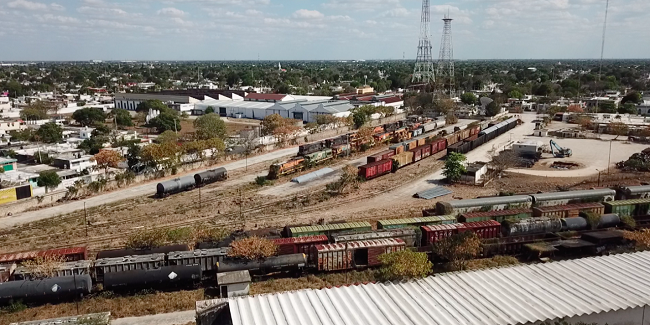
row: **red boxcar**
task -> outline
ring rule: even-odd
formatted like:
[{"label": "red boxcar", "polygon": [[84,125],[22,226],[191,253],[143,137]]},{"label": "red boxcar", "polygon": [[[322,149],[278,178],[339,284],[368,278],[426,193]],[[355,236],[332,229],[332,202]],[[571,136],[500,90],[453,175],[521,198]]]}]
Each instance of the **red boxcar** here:
[{"label": "red boxcar", "polygon": [[432,155],[442,151],[446,149],[447,144],[446,139],[442,138],[431,143],[431,153]]},{"label": "red boxcar", "polygon": [[470,134],[471,136],[476,135],[480,132],[480,125],[476,126],[475,126],[470,129]]},{"label": "red boxcar", "polygon": [[367,164],[379,161],[388,159],[393,156],[395,155],[395,154],[394,150],[386,150],[373,155],[367,157]]},{"label": "red boxcar", "polygon": [[319,235],[315,236],[295,237],[287,238],[283,238],[271,239],[278,246],[277,255],[286,255],[290,254],[303,253],[311,257],[312,248],[316,245],[327,244],[329,241],[327,235]]},{"label": "red boxcar", "polygon": [[0,255],[0,264],[5,264],[18,263],[29,260],[33,260],[37,257],[52,256],[61,256],[67,261],[74,261],[83,260],[87,259],[87,251],[86,247],[71,247],[73,248],[55,249],[40,251],[36,251],[13,253],[4,254]]},{"label": "red boxcar", "polygon": [[392,159],[385,160],[379,161],[371,163],[358,167],[359,172],[359,176],[364,177],[366,180],[378,177],[391,172],[392,168]]},{"label": "red boxcar", "polygon": [[494,220],[489,220],[487,221],[482,221],[465,223],[459,224],[458,228],[458,232],[461,233],[467,231],[472,231],[477,234],[478,237],[482,239],[495,238],[500,236],[501,230],[501,224]]},{"label": "red boxcar", "polygon": [[420,160],[421,160],[422,156],[422,149],[421,150],[420,146],[408,151],[413,152],[413,155],[412,162],[416,162]]},{"label": "red boxcar", "polygon": [[445,238],[450,237],[458,233],[457,226],[461,224],[443,224],[441,225],[429,225],[421,227],[423,236],[422,234],[423,241],[422,246],[430,245]]}]

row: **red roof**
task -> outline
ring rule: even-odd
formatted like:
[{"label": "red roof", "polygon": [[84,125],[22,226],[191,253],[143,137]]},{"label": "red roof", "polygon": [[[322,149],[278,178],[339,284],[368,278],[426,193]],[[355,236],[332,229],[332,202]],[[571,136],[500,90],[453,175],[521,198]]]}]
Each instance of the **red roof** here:
[{"label": "red roof", "polygon": [[381,101],[382,101],[387,104],[399,102],[404,100],[403,99],[397,96],[393,96],[395,97],[390,97],[381,99]]},{"label": "red roof", "polygon": [[262,100],[269,100],[280,101],[288,95],[284,94],[270,94],[252,93],[248,93],[245,98],[247,99]]},{"label": "red roof", "polygon": [[321,242],[326,243],[329,241],[327,235],[319,235],[315,236],[294,237],[288,238],[281,238],[273,239],[273,241],[276,245],[289,244],[306,243],[310,243]]},{"label": "red roof", "polygon": [[80,254],[84,254],[85,256],[86,248],[84,247],[71,247],[73,248],[55,249],[48,250],[42,251],[35,251],[12,253],[4,254],[0,255],[0,263],[8,263],[19,262],[32,259],[41,256],[55,255],[64,256]]}]

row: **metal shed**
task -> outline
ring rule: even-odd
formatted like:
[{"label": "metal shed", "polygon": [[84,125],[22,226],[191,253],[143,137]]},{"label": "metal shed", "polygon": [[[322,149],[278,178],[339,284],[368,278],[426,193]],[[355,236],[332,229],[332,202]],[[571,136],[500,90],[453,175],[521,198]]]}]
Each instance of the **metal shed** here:
[{"label": "metal shed", "polygon": [[245,270],[237,271],[218,273],[217,276],[217,284],[219,288],[220,295],[222,298],[244,296],[249,294],[250,288],[251,279],[249,271]]}]

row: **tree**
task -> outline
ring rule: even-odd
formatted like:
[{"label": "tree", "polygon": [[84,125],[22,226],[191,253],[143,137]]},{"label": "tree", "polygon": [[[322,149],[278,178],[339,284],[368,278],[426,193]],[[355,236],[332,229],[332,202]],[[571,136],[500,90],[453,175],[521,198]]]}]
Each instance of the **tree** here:
[{"label": "tree", "polygon": [[205,114],[208,114],[215,113],[215,111],[213,107],[212,106],[208,106],[205,111]]},{"label": "tree", "polygon": [[577,115],[574,120],[576,124],[580,125],[582,129],[587,130],[589,130],[593,128],[592,118],[590,116],[586,115]]},{"label": "tree", "polygon": [[132,118],[130,113],[127,110],[123,109],[115,109],[111,112],[114,118],[117,125],[122,127],[133,126]]},{"label": "tree", "polygon": [[360,128],[367,123],[367,115],[362,112],[354,112],[353,115],[353,120],[355,128],[359,129]]},{"label": "tree", "polygon": [[629,102],[624,104],[619,105],[618,109],[618,113],[621,114],[637,114],[637,112],[636,105],[632,103]]},{"label": "tree", "polygon": [[38,130],[36,131],[36,135],[40,141],[47,143],[57,143],[63,140],[63,130],[60,126],[53,122],[49,122],[40,126]]},{"label": "tree", "polygon": [[336,117],[332,115],[326,114],[324,115],[317,115],[316,117],[316,121],[317,125],[321,125],[334,124],[339,123],[339,118]]},{"label": "tree", "polygon": [[141,162],[146,165],[157,170],[161,167],[165,170],[172,169],[177,166],[179,159],[180,147],[175,143],[166,142],[168,143],[156,144],[150,144],[142,148],[141,153]]},{"label": "tree", "polygon": [[521,92],[515,89],[509,92],[508,95],[509,98],[513,98],[522,99],[524,96]]},{"label": "tree", "polygon": [[98,167],[105,170],[105,175],[108,171],[108,168],[113,167],[111,168],[116,168],[120,162],[124,161],[124,158],[118,152],[110,150],[100,150],[97,154],[92,157],[97,163]]},{"label": "tree", "polygon": [[269,239],[260,237],[253,236],[233,241],[230,245],[230,250],[227,255],[230,257],[248,259],[250,260],[261,259],[275,255],[277,251],[277,245]]},{"label": "tree", "polygon": [[132,143],[128,146],[127,157],[126,157],[129,168],[129,169],[133,170],[137,169],[136,168],[140,163],[140,158],[141,150],[142,148],[138,145],[134,143]]},{"label": "tree", "polygon": [[447,125],[452,125],[458,123],[459,120],[457,116],[452,112],[448,112],[445,117],[445,121]]},{"label": "tree", "polygon": [[498,152],[498,150],[492,150],[489,152],[490,160],[490,165],[495,171],[498,174],[508,169],[516,166],[519,161],[519,156],[512,150],[507,150],[502,152]]},{"label": "tree", "polygon": [[286,139],[286,138],[293,134],[301,128],[296,125],[296,120],[288,118],[284,118],[278,114],[273,114],[264,118],[261,124],[262,130],[262,135],[272,135],[279,139],[283,143]]},{"label": "tree", "polygon": [[600,113],[616,113],[617,111],[616,104],[610,101],[602,101],[598,103],[597,110]]},{"label": "tree", "polygon": [[464,93],[460,96],[461,102],[462,102],[468,105],[475,105],[478,101],[478,99],[476,95],[472,93],[468,92],[465,93]]},{"label": "tree", "polygon": [[106,118],[106,114],[101,110],[96,108],[90,107],[85,107],[74,112],[72,116],[74,120],[83,126],[90,126],[100,122],[104,122]]},{"label": "tree", "polygon": [[475,258],[479,254],[481,247],[481,242],[478,236],[473,231],[467,231],[443,239],[433,244],[433,250],[436,254],[449,261],[454,270],[461,270],[465,269],[468,260]]},{"label": "tree", "polygon": [[465,155],[459,153],[453,152],[448,154],[444,166],[443,173],[449,182],[455,182],[459,181],[461,177],[466,170],[463,163],[466,159]]},{"label": "tree", "polygon": [[489,103],[486,108],[486,116],[493,117],[491,116],[495,116],[501,112],[501,108],[497,101],[493,101]]},{"label": "tree", "polygon": [[567,107],[567,112],[578,113],[583,113],[584,111],[584,110],[580,105],[576,104],[572,104]]},{"label": "tree", "polygon": [[433,106],[434,111],[440,114],[441,115],[446,115],[451,112],[453,112],[456,107],[456,104],[450,99],[438,99],[434,101]]},{"label": "tree", "polygon": [[178,112],[172,109],[168,108],[164,108],[157,117],[150,120],[149,124],[157,129],[161,133],[168,130],[176,131],[176,132],[181,130],[180,118]]},{"label": "tree", "polygon": [[142,102],[136,107],[136,111],[138,112],[142,112],[147,113],[150,109],[157,110],[161,111],[165,109],[168,109],[169,107],[159,100],[149,100]]},{"label": "tree", "polygon": [[342,173],[338,181],[331,183],[326,185],[326,189],[339,195],[345,193],[346,189],[350,187],[358,187],[359,181],[358,173],[358,169],[351,165],[347,165],[342,169]]},{"label": "tree", "polygon": [[633,92],[626,94],[622,99],[620,104],[623,105],[627,103],[638,104],[643,103],[643,96],[638,92]]},{"label": "tree", "polygon": [[206,140],[212,138],[218,138],[222,139],[226,138],[227,131],[226,126],[224,122],[220,117],[220,116],[214,113],[211,113],[200,117],[195,120],[193,124],[196,131],[197,138],[202,140]]},{"label": "tree", "polygon": [[[223,140],[219,138],[210,138],[212,139],[204,140],[206,144],[207,149],[211,149],[211,158],[213,159],[217,158],[219,152],[223,152],[225,150],[226,146]],[[252,145],[251,142],[247,142],[244,144],[245,150],[245,152],[249,152],[250,154],[250,149]],[[249,140],[244,140],[247,141]]]},{"label": "tree", "polygon": [[386,281],[400,281],[424,277],[428,275],[432,272],[432,263],[430,262],[426,253],[415,252],[407,249],[402,251],[394,252],[380,255],[378,258],[382,265],[380,272],[381,278]]},{"label": "tree", "polygon": [[24,120],[42,120],[48,118],[47,114],[50,109],[51,105],[47,104],[42,101],[34,101],[28,105],[28,106],[21,110],[20,117]]},{"label": "tree", "polygon": [[156,142],[161,144],[168,143],[178,143],[179,139],[179,137],[177,133],[171,130],[168,130],[163,132],[156,138]]},{"label": "tree", "polygon": [[261,131],[263,135],[272,135],[276,129],[284,125],[284,118],[278,114],[267,115],[262,121],[261,124]]},{"label": "tree", "polygon": [[622,122],[610,122],[608,126],[609,130],[614,134],[616,135],[615,139],[614,140],[618,139],[619,136],[623,136],[628,135],[629,129],[628,125]]},{"label": "tree", "polygon": [[47,171],[43,171],[39,173],[39,176],[37,180],[37,185],[41,187],[45,187],[46,191],[46,193],[50,190],[51,190],[57,187],[62,181],[59,175],[53,170],[49,170]]}]

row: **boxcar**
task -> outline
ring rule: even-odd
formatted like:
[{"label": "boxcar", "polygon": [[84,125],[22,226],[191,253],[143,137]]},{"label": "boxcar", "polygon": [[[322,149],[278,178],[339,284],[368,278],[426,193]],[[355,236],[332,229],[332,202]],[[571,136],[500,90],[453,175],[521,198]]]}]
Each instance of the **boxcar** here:
[{"label": "boxcar", "polygon": [[331,240],[335,243],[341,243],[358,241],[384,239],[395,238],[403,240],[407,246],[411,247],[415,246],[419,246],[420,240],[417,235],[415,229],[411,228],[400,228],[396,229],[381,229],[374,231],[361,232],[348,234],[344,233],[333,235]]},{"label": "boxcar", "polygon": [[65,261],[70,261],[87,260],[87,251],[86,247],[72,247],[70,248],[59,249],[55,249],[40,251],[34,251],[14,253],[9,253],[0,255],[0,264],[5,264],[20,263],[28,260],[32,260],[38,257],[53,256],[59,256],[63,257]]},{"label": "boxcar", "polygon": [[405,243],[400,239],[380,239],[378,240],[372,240],[332,244],[318,245],[314,246],[312,255],[316,256],[315,265],[318,271],[337,271],[376,266],[380,265],[378,258],[382,254],[405,250]]},{"label": "boxcar", "polygon": [[650,198],[645,198],[641,199],[635,199],[618,201],[608,202],[604,202],[605,208],[606,213],[615,213],[622,217],[627,216],[641,216],[650,214]]},{"label": "boxcar", "polygon": [[419,217],[412,218],[392,219],[379,220],[377,223],[377,229],[392,229],[410,227],[418,227],[426,225],[445,224],[449,224],[457,222],[454,216],[444,215],[439,216]]},{"label": "boxcar", "polygon": [[290,237],[317,236],[318,235],[329,235],[346,231],[367,231],[372,230],[372,225],[368,222],[353,222],[351,223],[340,223],[321,225],[309,226],[289,227],[287,234]]},{"label": "boxcar", "polygon": [[432,155],[442,151],[446,149],[446,139],[443,138],[443,139],[434,140],[431,144],[431,153]]},{"label": "boxcar", "polygon": [[306,254],[308,256],[308,260],[312,260],[312,257],[310,256],[313,246],[321,244],[327,244],[329,241],[327,235],[318,235],[314,236],[294,237],[286,238],[271,239],[278,246],[277,253],[279,255],[284,255],[300,253]]},{"label": "boxcar", "polygon": [[390,158],[393,162],[393,170],[396,170],[412,163],[413,159],[413,152],[409,151],[408,151],[397,154]]},{"label": "boxcar", "polygon": [[458,222],[473,222],[482,221],[493,220],[497,221],[501,223],[508,219],[524,219],[532,217],[532,210],[527,208],[521,209],[513,209],[492,211],[482,212],[470,212],[461,214],[458,218]]},{"label": "boxcar", "polygon": [[390,173],[392,170],[392,164],[393,160],[389,159],[378,161],[377,162],[371,163],[365,165],[359,166],[358,171],[359,169],[359,175],[367,180],[371,179]]},{"label": "boxcar", "polygon": [[483,221],[464,223],[458,224],[457,228],[459,233],[470,231],[474,232],[479,238],[484,239],[499,237],[501,232],[501,225],[499,222],[492,220]]},{"label": "boxcar", "polygon": [[533,207],[533,217],[565,218],[570,218],[579,216],[581,212],[588,213],[588,212],[595,213],[599,215],[603,214],[605,209],[604,205],[594,202],[588,203],[581,203],[557,206],[553,206]]},{"label": "boxcar", "polygon": [[430,225],[421,227],[422,235],[422,246],[430,245],[435,243],[445,238],[450,237],[458,233],[457,226],[461,224],[443,224],[439,225]]},{"label": "boxcar", "polygon": [[394,150],[386,150],[367,157],[367,163],[371,163],[379,161],[388,159],[391,157],[395,155],[395,154]]}]

